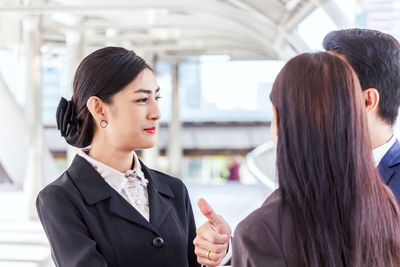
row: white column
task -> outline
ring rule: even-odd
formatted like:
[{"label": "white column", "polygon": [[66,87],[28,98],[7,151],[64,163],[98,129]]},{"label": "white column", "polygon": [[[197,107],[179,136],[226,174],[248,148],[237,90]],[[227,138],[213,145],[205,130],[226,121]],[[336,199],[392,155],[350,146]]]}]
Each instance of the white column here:
[{"label": "white column", "polygon": [[169,139],[168,154],[169,168],[169,172],[173,175],[180,177],[181,171],[181,165],[183,153],[182,149],[181,136],[181,128],[179,103],[179,99],[178,68],[178,62],[172,62],[172,69],[171,73],[172,77],[172,105],[171,120],[169,126]]},{"label": "white column", "polygon": [[[69,81],[70,86],[66,89],[65,96],[69,101],[72,96],[73,92],[73,81],[76,70],[79,64],[83,58],[83,40],[82,33],[77,31],[70,31],[66,33],[66,41],[68,52],[68,72],[67,76]],[[67,145],[67,160],[69,166],[79,149],[73,146]]]},{"label": "white column", "polygon": [[[159,167],[158,161],[159,153],[159,149],[158,144],[157,142],[153,148],[145,149],[143,151],[142,158],[145,164],[149,167],[154,169],[158,169]],[[143,54],[137,54],[140,56],[147,62],[154,71],[154,75],[156,75],[156,58],[154,53],[145,53]],[[156,133],[158,137],[160,128],[158,128]]]},{"label": "white column", "polygon": [[28,146],[27,153],[28,157],[24,187],[24,192],[28,202],[28,214],[30,218],[37,218],[35,203],[36,197],[43,185],[43,142],[42,107],[42,87],[41,80],[42,76],[41,55],[40,49],[41,45],[41,35],[39,22],[39,18],[32,16],[23,20],[24,38],[23,36],[26,69],[25,78],[26,98],[25,111],[28,131],[27,138]]}]

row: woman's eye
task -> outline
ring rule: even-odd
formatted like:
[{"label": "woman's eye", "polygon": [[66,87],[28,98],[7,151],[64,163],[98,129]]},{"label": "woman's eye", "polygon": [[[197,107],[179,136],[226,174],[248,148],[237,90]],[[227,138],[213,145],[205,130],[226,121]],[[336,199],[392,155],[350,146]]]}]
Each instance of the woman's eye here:
[{"label": "woman's eye", "polygon": [[157,101],[161,99],[163,97],[159,96],[156,96],[158,97],[155,97],[156,102]]},{"label": "woman's eye", "polygon": [[147,102],[148,100],[148,98],[142,98],[137,100],[136,101],[136,102],[143,103]]}]

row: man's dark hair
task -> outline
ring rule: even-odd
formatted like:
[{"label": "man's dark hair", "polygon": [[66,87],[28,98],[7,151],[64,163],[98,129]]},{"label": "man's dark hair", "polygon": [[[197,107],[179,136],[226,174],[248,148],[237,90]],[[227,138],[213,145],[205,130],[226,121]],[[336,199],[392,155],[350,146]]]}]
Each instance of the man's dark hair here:
[{"label": "man's dark hair", "polygon": [[363,90],[370,88],[374,88],[378,90],[380,96],[379,103],[379,116],[392,126],[396,120],[400,104],[400,44],[393,36],[374,30],[353,28],[355,29],[349,29],[334,31],[327,34],[323,41],[323,47],[328,51],[332,51],[345,57],[357,74]]}]

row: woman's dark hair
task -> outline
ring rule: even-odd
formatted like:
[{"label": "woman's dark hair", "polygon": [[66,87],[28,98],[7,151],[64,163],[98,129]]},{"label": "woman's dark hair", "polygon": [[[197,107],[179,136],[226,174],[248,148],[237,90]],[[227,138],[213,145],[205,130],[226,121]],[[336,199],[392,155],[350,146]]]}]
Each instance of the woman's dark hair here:
[{"label": "woman's dark hair", "polygon": [[294,231],[300,266],[305,267],[377,266],[384,267],[400,265],[400,222],[397,204],[392,193],[381,181],[373,162],[364,106],[362,92],[356,75],[348,63],[336,56],[325,52],[302,54],[289,61],[280,72],[273,86],[270,98],[278,113],[277,172],[284,207],[288,208],[293,219]]},{"label": "woman's dark hair", "polygon": [[97,96],[104,102],[110,104],[112,96],[119,92],[136,78],[138,74],[146,68],[151,69],[149,65],[140,57],[133,52],[120,47],[105,47],[94,52],[89,55],[81,62],[76,71],[73,83],[73,93],[72,102],[62,99],[57,111],[57,121],[58,127],[68,143],[80,148],[85,147],[91,144],[95,127],[94,120],[86,105],[88,99],[92,96]]},{"label": "woman's dark hair", "polygon": [[400,44],[393,36],[375,30],[354,28],[335,31],[328,33],[323,40],[323,45],[324,49],[343,55],[358,75],[362,89],[374,88],[378,90],[380,96],[379,103],[379,114],[381,118],[391,125],[395,123],[398,113],[400,105]]}]

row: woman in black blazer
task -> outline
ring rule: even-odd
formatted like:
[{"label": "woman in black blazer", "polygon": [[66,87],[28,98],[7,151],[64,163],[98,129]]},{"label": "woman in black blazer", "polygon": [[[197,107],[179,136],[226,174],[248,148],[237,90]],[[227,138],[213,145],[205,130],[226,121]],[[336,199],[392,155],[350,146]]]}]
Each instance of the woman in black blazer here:
[{"label": "woman in black blazer", "polygon": [[138,160],[134,150],[153,147],[156,141],[157,122],[160,117],[158,106],[160,91],[151,69],[144,60],[131,51],[116,47],[107,47],[93,52],[82,61],[76,72],[73,85],[74,92],[71,102],[62,98],[57,110],[57,124],[61,134],[69,144],[81,148],[90,147],[79,152],[66,172],[40,192],[37,199],[37,208],[39,216],[51,245],[52,256],[57,266],[80,266],[84,267],[99,266],[175,266],[198,266],[194,252],[195,223],[190,201],[186,188],[180,180],[148,168]]}]

